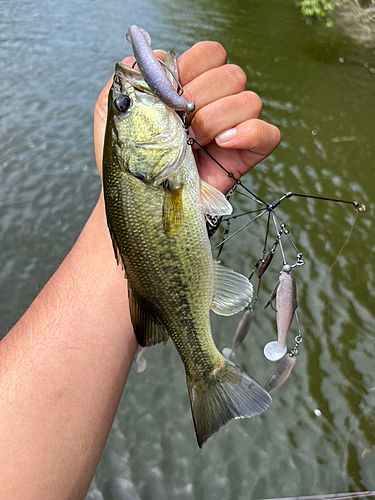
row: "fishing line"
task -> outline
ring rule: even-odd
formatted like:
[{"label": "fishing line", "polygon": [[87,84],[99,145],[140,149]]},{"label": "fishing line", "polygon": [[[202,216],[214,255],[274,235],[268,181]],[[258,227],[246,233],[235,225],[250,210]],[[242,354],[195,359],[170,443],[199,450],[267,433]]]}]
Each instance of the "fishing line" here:
[{"label": "fishing line", "polygon": [[221,242],[213,248],[213,251],[220,247],[221,246],[226,242],[248,226],[263,215],[268,210],[263,210],[262,212],[252,219],[250,221],[226,238],[226,240]]},{"label": "fishing line", "polygon": [[[240,186],[257,200],[264,205],[267,206],[267,204],[257,196],[249,189],[238,179],[234,177],[233,173],[230,172],[223,166],[202,146],[193,138],[189,136],[188,137],[187,142],[191,147],[194,143],[211,158],[227,175],[228,177],[234,181],[237,186]],[[187,134],[188,134],[187,128],[186,130]]]},{"label": "fishing line", "polygon": [[358,211],[361,211],[358,209],[352,222],[350,230],[347,237],[338,254],[336,258],[330,267],[328,271],[328,274],[330,274],[332,269],[340,257],[344,248],[347,244],[352,234],[358,215]]},{"label": "fishing line", "polygon": [[182,96],[182,95],[184,92],[183,88],[181,84],[177,78],[174,73],[166,63],[158,58],[156,59],[166,68],[173,78],[177,84],[179,88],[179,92],[178,95]]},{"label": "fishing line", "polygon": [[263,274],[270,264],[274,254],[274,252],[277,246],[276,239],[274,244],[270,252],[267,257],[265,257],[267,249],[267,244],[269,228],[270,218],[270,213],[269,211],[267,221],[267,225],[265,237],[263,248],[263,257],[257,261],[252,270],[249,276],[249,281],[251,280],[256,270],[259,268],[260,264],[262,264],[261,268],[258,274],[258,282],[257,291],[255,296],[252,302],[252,309],[254,310],[255,305],[258,299],[260,289],[261,279]]},{"label": "fishing line", "polygon": [[[268,206],[264,202],[251,196],[246,193],[240,192],[242,191],[237,190],[236,192],[240,195],[260,204],[264,206]],[[243,187],[243,185],[240,186]]]},{"label": "fishing line", "polygon": [[[296,264],[302,258],[303,254],[300,252],[299,251],[291,237],[290,234],[289,230],[286,228],[285,224],[281,222],[281,221],[277,214],[273,211],[273,216],[276,217],[279,223],[282,230],[283,230],[283,234],[285,234],[296,252],[297,256],[297,260]],[[302,260],[298,267],[302,265],[303,265],[303,261]]]},{"label": "fishing line", "polygon": [[362,492],[350,492],[346,493],[324,494],[320,495],[298,496],[277,498],[263,499],[264,500],[351,500],[361,498],[366,498],[375,497],[375,491],[366,491]]},{"label": "fishing line", "polygon": [[271,212],[269,210],[268,215],[265,239],[263,249],[263,259],[265,256],[267,246],[268,236],[270,221]]},{"label": "fishing line", "polygon": [[[283,234],[283,230],[281,227],[280,231],[278,231],[275,215],[273,211],[272,212],[272,218],[275,228],[276,232],[279,233],[280,237]],[[280,239],[279,243],[284,265],[286,264],[286,261],[283,246],[280,238]]]},{"label": "fishing line", "polygon": [[251,214],[256,213],[265,212],[265,209],[256,209],[258,210],[253,210],[239,214],[233,215],[228,216],[222,219],[222,222],[226,222],[227,221],[236,219],[242,217],[242,216]]}]

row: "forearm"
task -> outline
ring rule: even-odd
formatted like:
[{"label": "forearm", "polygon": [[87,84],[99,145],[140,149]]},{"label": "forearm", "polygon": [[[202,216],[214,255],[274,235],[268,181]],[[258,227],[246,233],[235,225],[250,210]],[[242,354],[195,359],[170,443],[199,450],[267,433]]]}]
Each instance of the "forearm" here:
[{"label": "forearm", "polygon": [[71,252],[22,318],[0,344],[0,499],[76,499],[84,498],[104,447],[115,414],[137,345],[132,329],[128,311],[127,288],[124,272],[116,265],[104,213],[104,204],[101,198]]}]

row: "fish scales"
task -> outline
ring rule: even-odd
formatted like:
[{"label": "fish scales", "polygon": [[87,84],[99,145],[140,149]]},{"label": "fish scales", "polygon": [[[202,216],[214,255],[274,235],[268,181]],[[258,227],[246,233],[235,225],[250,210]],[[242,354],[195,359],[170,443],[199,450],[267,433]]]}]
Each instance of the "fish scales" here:
[{"label": "fish scales", "polygon": [[[137,339],[142,346],[151,345],[171,336],[185,367],[193,418],[199,447],[231,418],[250,417],[263,412],[271,402],[270,396],[249,376],[223,357],[216,347],[211,334],[209,311],[213,306],[216,282],[228,280],[228,272],[238,288],[244,287],[246,299],[234,297],[237,311],[246,306],[251,298],[251,287],[247,279],[229,270],[219,273],[212,257],[201,201],[201,185],[192,151],[186,144],[186,135],[178,115],[155,97],[137,91],[126,79],[126,69],[117,64],[113,85],[109,95],[107,124],[104,147],[103,180],[107,219],[117,259],[125,268],[129,289],[131,316]],[[221,314],[232,314],[231,307],[218,303],[216,312],[222,308]]]}]

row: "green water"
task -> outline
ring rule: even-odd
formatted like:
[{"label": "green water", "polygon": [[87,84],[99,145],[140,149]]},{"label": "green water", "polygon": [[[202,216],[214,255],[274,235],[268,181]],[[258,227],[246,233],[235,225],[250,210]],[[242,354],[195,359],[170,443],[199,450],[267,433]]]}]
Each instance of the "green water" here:
[{"label": "green water", "polygon": [[[158,346],[147,353],[148,369],[142,375],[131,371],[114,425],[87,499],[255,499],[375,489],[375,438],[374,305],[375,290],[374,255],[375,129],[375,48],[357,44],[338,29],[304,25],[292,1],[213,1],[105,2],[71,1],[0,3],[0,120],[1,140],[0,163],[0,290],[1,338],[16,321],[70,249],[95,202],[100,188],[93,155],[92,138],[93,106],[100,91],[109,78],[115,62],[130,52],[123,36],[128,26],[135,23],[151,32],[154,47],[182,52],[198,40],[209,39],[220,41],[228,51],[229,61],[241,66],[248,76],[248,88],[258,93],[263,101],[262,118],[280,127],[283,140],[272,156],[248,174],[243,183],[269,203],[287,191],[355,200],[366,205],[368,211],[358,216],[350,238],[340,255],[356,213],[353,207],[296,198],[284,201],[276,211],[307,263],[295,272],[303,343],[291,378],[275,396],[270,410],[252,420],[232,421],[199,450],[195,442],[183,367],[172,345]],[[276,367],[262,356],[263,345],[275,338],[275,313],[269,308],[263,309],[282,269],[279,252],[263,279],[252,330],[235,360],[261,383],[265,383]],[[220,259],[237,270],[249,274],[262,249],[267,220],[260,220],[226,245]],[[212,316],[213,333],[219,349],[229,345],[241,315],[225,319]],[[251,208],[246,200],[236,195],[233,202],[237,213]],[[296,258],[292,246],[285,243],[287,261]],[[290,334],[287,344],[292,348],[294,336]]]}]

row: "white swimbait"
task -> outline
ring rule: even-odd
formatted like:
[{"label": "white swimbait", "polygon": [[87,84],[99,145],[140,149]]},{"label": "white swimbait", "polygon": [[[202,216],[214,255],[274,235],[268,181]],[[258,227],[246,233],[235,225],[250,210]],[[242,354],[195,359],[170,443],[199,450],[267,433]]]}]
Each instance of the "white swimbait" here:
[{"label": "white swimbait", "polygon": [[[287,350],[286,343],[286,338],[288,330],[292,322],[297,306],[297,299],[295,279],[292,273],[292,268],[289,264],[284,264],[280,276],[278,284],[276,288],[276,303],[278,340],[270,342],[264,347],[264,354],[266,358],[272,361],[276,361],[280,359],[285,355]],[[271,297],[270,302],[272,302],[275,291]]]}]

